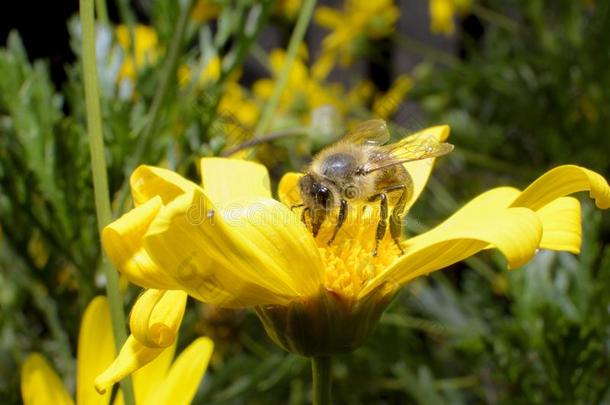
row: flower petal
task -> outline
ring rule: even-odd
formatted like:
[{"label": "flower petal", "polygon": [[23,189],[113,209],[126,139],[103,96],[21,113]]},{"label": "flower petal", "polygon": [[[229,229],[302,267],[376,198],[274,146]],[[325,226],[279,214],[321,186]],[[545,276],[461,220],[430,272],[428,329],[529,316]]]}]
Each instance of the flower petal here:
[{"label": "flower petal", "polygon": [[178,330],[184,314],[187,298],[187,294],[180,290],[174,290],[170,291],[153,289],[148,289],[139,297],[132,309],[130,316],[130,329],[135,338],[143,344],[149,347],[167,347],[171,345],[175,342]]},{"label": "flower petal", "polygon": [[271,193],[269,177],[266,167],[255,162],[237,159],[215,158],[201,158],[200,165],[203,187],[207,196],[217,207],[221,208],[238,200],[254,197],[271,198]]},{"label": "flower petal", "polygon": [[581,191],[589,191],[591,198],[595,199],[597,207],[601,209],[606,209],[610,208],[610,187],[604,178],[600,175],[592,171],[585,168],[573,165],[564,165],[553,169],[545,173],[524,190],[520,196],[513,202],[512,206],[517,207],[525,207],[536,210],[559,197],[566,196],[573,193]]},{"label": "flower petal", "polygon": [[73,400],[63,385],[61,380],[49,365],[42,355],[34,353],[29,355],[22,366],[21,375],[21,392],[24,405],[54,405],[73,404]]},{"label": "flower petal", "polygon": [[102,243],[105,251],[109,258],[126,277],[131,283],[147,288],[167,289],[178,288],[178,284],[173,280],[153,262],[143,247],[143,238],[154,218],[158,215],[162,208],[162,197],[156,196],[130,211],[103,229],[102,236]]},{"label": "flower petal", "polygon": [[361,292],[359,296],[364,296],[378,286],[386,282],[393,282],[399,285],[403,285],[415,278],[446,267],[473,255],[491,245],[501,251],[507,259],[510,268],[515,268],[524,264],[531,259],[539,245],[543,231],[541,222],[535,212],[525,208],[510,208],[502,210],[494,210],[487,213],[472,214],[470,221],[456,221],[447,226],[440,226],[407,241],[405,254],[401,256],[382,272]]},{"label": "flower petal", "polygon": [[536,212],[543,224],[544,233],[540,245],[541,248],[554,250],[571,252],[576,254],[580,253],[582,227],[581,224],[581,207],[579,201],[572,197],[561,197],[549,203],[541,208]]},{"label": "flower petal", "polygon": [[172,363],[176,349],[176,342],[169,347],[164,350],[156,357],[151,361],[142,367],[133,372],[132,377],[134,392],[136,400],[136,404],[150,404],[151,393],[157,390],[160,385],[163,384]]},{"label": "flower petal", "polygon": [[77,388],[76,399],[78,404],[108,404],[111,392],[101,395],[94,389],[94,379],[100,373],[112,362],[115,356],[115,349],[109,308],[107,299],[101,295],[93,299],[86,309],[81,322],[78,345],[77,364]]},{"label": "flower petal", "polygon": [[132,174],[130,178],[130,183],[133,200],[136,206],[143,204],[156,196],[160,196],[164,204],[167,204],[178,196],[188,192],[198,187],[196,184],[186,179],[175,172],[170,170],[152,166],[140,165]]},{"label": "flower petal", "polygon": [[[413,184],[413,193],[406,205],[406,210],[408,210],[415,202],[423,190],[427,182],[435,161],[435,157],[406,163],[405,162],[404,166],[412,178]],[[444,125],[427,128],[412,135],[413,137],[417,137],[423,140],[434,140],[438,142],[443,142],[448,138],[450,131],[449,126]]]},{"label": "flower petal", "polygon": [[314,19],[317,24],[327,29],[331,30],[344,24],[344,18],[341,13],[334,9],[330,7],[320,6],[316,8],[314,15]]},{"label": "flower petal", "polygon": [[197,389],[206,370],[213,351],[214,345],[211,339],[203,337],[197,339],[184,350],[174,362],[165,378],[160,386],[150,394],[144,403],[149,404],[167,404],[186,405],[190,404],[197,391]]},{"label": "flower petal", "polygon": [[122,379],[131,373],[149,363],[156,358],[165,350],[171,350],[168,348],[152,348],[145,346],[141,343],[131,334],[124,344],[119,354],[110,366],[104,370],[101,374],[97,376],[94,382],[96,390],[100,393],[104,393],[108,388]]},{"label": "flower petal", "polygon": [[298,181],[303,175],[302,173],[288,172],[281,179],[278,186],[278,197],[280,201],[288,207],[299,204],[302,202],[298,185]]},{"label": "flower petal", "polygon": [[[276,200],[259,198],[252,200],[235,201],[232,205],[218,210],[206,195],[196,190],[191,195],[179,197],[157,216],[145,238],[145,248],[158,265],[171,272],[172,278],[181,282],[181,288],[200,300],[227,307],[243,307],[265,304],[286,304],[297,296],[308,296],[317,293],[323,271],[321,260],[313,238],[296,216],[287,208]],[[192,215],[192,212],[205,213]]]}]

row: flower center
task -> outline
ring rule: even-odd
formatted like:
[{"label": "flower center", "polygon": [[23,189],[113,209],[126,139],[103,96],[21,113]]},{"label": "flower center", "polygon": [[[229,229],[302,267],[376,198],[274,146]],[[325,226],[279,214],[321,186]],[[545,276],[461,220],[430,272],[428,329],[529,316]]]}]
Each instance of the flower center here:
[{"label": "flower center", "polygon": [[351,216],[345,222],[334,241],[329,247],[327,243],[334,229],[335,221],[328,221],[323,226],[316,240],[321,257],[325,267],[324,284],[326,288],[348,297],[356,298],[365,285],[398,257],[399,251],[390,236],[388,231],[383,239],[379,241],[378,252],[377,256],[373,256],[378,216],[366,213],[368,215]]}]

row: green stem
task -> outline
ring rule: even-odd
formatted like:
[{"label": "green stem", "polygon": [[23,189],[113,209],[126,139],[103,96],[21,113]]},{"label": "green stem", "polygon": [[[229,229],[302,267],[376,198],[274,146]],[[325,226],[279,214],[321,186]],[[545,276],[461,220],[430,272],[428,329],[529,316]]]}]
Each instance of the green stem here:
[{"label": "green stem", "polygon": [[313,386],[313,405],[326,405],[331,404],[331,370],[332,358],[329,356],[323,356],[319,357],[311,357]]},{"label": "green stem", "polygon": [[459,61],[459,59],[452,55],[446,52],[441,50],[403,34],[395,33],[392,38],[397,44],[406,50],[421,55],[428,60],[443,64],[447,66],[455,66]]},{"label": "green stem", "polygon": [[516,21],[504,15],[493,10],[476,3],[474,3],[472,8],[472,12],[480,18],[505,29],[513,33],[519,30],[519,23]]},{"label": "green stem", "polygon": [[107,9],[106,2],[105,0],[96,0],[95,3],[95,9],[97,16],[98,21],[102,24],[107,26],[109,25],[109,21]]},{"label": "green stem", "polygon": [[183,41],[193,0],[189,0],[187,4],[182,8],[173,36],[170,43],[166,60],[161,75],[160,83],[154,95],[144,129],[132,158],[126,166],[125,181],[120,190],[119,197],[119,212],[123,212],[129,193],[128,180],[130,174],[133,170],[142,160],[147,151],[154,136],[157,132],[160,118],[163,106],[172,83],[175,83],[176,72],[180,53],[180,49]]},{"label": "green stem", "polygon": [[292,66],[297,55],[298,49],[303,40],[306,31],[313,12],[316,0],[305,0],[299,13],[298,19],[288,45],[285,61],[281,72],[275,83],[272,95],[261,114],[261,117],[254,131],[254,138],[259,137],[267,131],[270,123],[288,79]]},{"label": "green stem", "polygon": [[[98,91],[96,64],[95,43],[94,8],[93,0],[80,0],[80,16],[83,35],[82,40],[82,58],[87,119],[87,124],[93,180],[97,220],[100,233],[105,225],[112,220],[105,157],[100,105]],[[118,274],[104,257],[103,266],[107,281],[106,285],[109,302],[115,342],[118,351],[126,339],[125,324],[125,316],[123,311],[122,298],[120,294]],[[134,405],[133,389],[130,378],[126,378],[121,382],[125,404]]]}]

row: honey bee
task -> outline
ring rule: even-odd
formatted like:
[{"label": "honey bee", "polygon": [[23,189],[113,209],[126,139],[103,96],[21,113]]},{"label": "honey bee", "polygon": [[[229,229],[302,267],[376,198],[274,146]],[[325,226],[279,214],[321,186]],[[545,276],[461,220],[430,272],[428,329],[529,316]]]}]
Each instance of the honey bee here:
[{"label": "honey bee", "polygon": [[302,203],[292,207],[303,207],[301,218],[307,227],[308,216],[313,236],[317,236],[321,226],[329,213],[334,210],[338,209],[337,221],[328,245],[332,244],[347,215],[350,203],[361,203],[368,204],[379,201],[380,207],[380,216],[375,235],[375,244],[373,255],[377,255],[379,241],[385,236],[388,219],[388,206],[393,206],[389,219],[390,234],[399,250],[404,253],[399,242],[402,231],[402,214],[413,193],[413,180],[402,163],[445,155],[453,150],[453,145],[416,136],[407,137],[395,143],[385,145],[391,137],[386,122],[380,119],[374,119],[360,123],[336,143],[324,149],[315,156],[298,183]]}]

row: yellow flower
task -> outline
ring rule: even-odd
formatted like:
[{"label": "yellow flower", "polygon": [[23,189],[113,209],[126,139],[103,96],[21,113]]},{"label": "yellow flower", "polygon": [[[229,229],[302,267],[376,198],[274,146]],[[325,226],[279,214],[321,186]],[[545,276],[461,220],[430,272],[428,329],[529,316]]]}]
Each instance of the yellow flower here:
[{"label": "yellow flower", "polygon": [[472,8],[472,0],[430,0],[429,5],[429,10],[431,22],[430,31],[437,34],[452,35],[455,31],[454,16],[458,13],[462,15],[466,14]]},{"label": "yellow flower", "polygon": [[[199,75],[198,84],[203,85],[215,82],[219,79],[221,71],[221,61],[218,56],[214,56],[209,61],[204,68],[200,70]],[[194,68],[185,64],[179,67],[177,72],[179,85],[183,87],[187,86],[191,81]]]},{"label": "yellow flower", "polygon": [[[183,351],[172,364],[175,344],[154,361],[134,373],[134,391],[137,403],[141,404],[162,403],[189,404],[194,395],[207,366],[213,349],[213,342],[207,338],[199,338]],[[111,391],[100,394],[94,389],[94,378],[111,363],[115,355],[114,343],[109,310],[106,298],[98,296],[89,304],[83,316],[79,335],[77,361],[76,392],[76,404],[98,405],[109,404],[111,397]],[[73,400],[57,375],[41,354],[33,353],[26,359],[21,370],[21,388],[24,405],[51,405],[74,404]],[[113,404],[122,404],[122,397],[119,395]]]},{"label": "yellow flower", "polygon": [[[151,27],[139,24],[134,26],[133,30],[133,34],[135,42],[135,49],[131,51],[131,45],[129,29],[126,25],[119,25],[116,29],[117,40],[124,53],[123,63],[120,68],[118,76],[119,81],[126,79],[134,80],[137,75],[137,71],[142,69],[155,63],[159,57],[158,44],[158,39],[155,30]],[[135,64],[132,56],[135,56]]]},{"label": "yellow flower", "polygon": [[[316,239],[289,207],[300,200],[297,184],[300,173],[286,173],[279,185],[279,201],[272,199],[267,170],[255,162],[205,157],[201,162],[202,185],[195,184],[168,170],[142,165],[132,174],[131,184],[135,208],[105,228],[102,237],[103,245],[109,257],[130,281],[147,289],[180,291],[206,303],[228,308],[255,308],[271,338],[283,348],[309,356],[316,356],[351,350],[364,342],[395,292],[413,279],[456,263],[485,249],[495,248],[504,254],[510,268],[516,268],[529,261],[539,248],[578,252],[580,245],[580,208],[578,200],[564,195],[589,189],[599,208],[610,208],[610,187],[600,175],[578,166],[561,166],[546,173],[524,191],[508,187],[493,189],[475,198],[436,228],[401,242],[404,254],[400,255],[389,235],[380,242],[377,258],[372,255],[377,214],[373,209],[350,209],[350,215],[331,246],[326,245],[336,219],[325,222]],[[426,184],[434,160],[430,159],[404,164],[413,179],[413,193],[407,205],[412,206]],[[449,127],[439,125],[420,132],[414,136],[442,141],[448,137]],[[136,312],[137,307],[153,308],[145,302],[148,292],[136,304],[132,320],[148,326],[150,309]]]},{"label": "yellow flower", "polygon": [[194,6],[191,12],[191,18],[196,22],[203,24],[210,20],[217,18],[220,13],[221,9],[220,4],[214,1],[206,0],[198,0]]},{"label": "yellow flower", "polygon": [[384,119],[390,118],[396,111],[413,85],[413,81],[411,77],[403,74],[396,78],[396,79],[388,91],[376,98],[373,104],[373,112],[375,116]]},{"label": "yellow flower", "polygon": [[[342,85],[322,83],[319,77],[314,74],[316,64],[309,70],[305,63],[308,51],[303,47],[300,54],[295,60],[289,74],[288,80],[280,99],[279,107],[280,113],[284,113],[298,116],[303,121],[308,120],[313,109],[325,105],[332,105],[341,111],[345,110],[345,105],[342,101],[342,94],[343,90]],[[260,79],[253,84],[253,93],[262,100],[268,100],[273,92],[274,82],[280,74],[286,58],[285,50],[275,49],[270,53],[269,60],[273,78],[267,79]]]},{"label": "yellow flower", "polygon": [[324,38],[322,45],[322,54],[333,60],[338,60],[344,66],[350,65],[353,61],[355,56],[361,52],[363,47],[363,41],[367,39],[376,39],[385,37],[391,34],[400,15],[400,9],[394,5],[392,0],[371,1],[367,0],[345,0],[343,11],[338,11],[331,7],[321,6],[316,9],[314,19],[319,25],[331,31],[329,35]]},{"label": "yellow flower", "polygon": [[281,16],[289,20],[295,19],[301,7],[302,0],[279,0],[274,3],[273,13],[277,15]]}]

